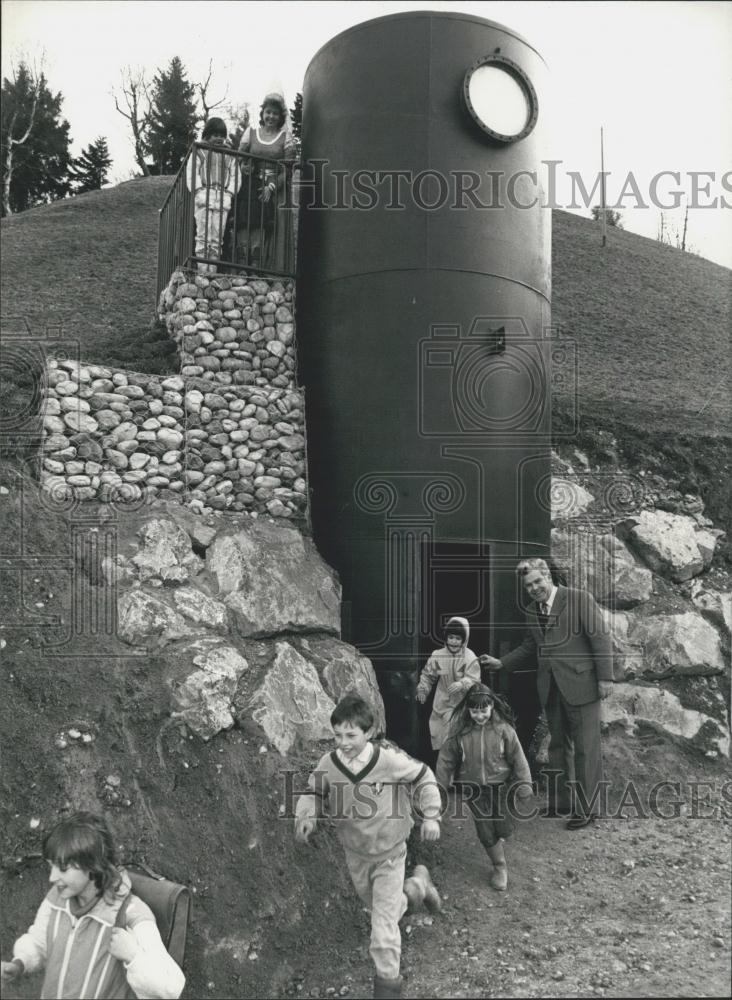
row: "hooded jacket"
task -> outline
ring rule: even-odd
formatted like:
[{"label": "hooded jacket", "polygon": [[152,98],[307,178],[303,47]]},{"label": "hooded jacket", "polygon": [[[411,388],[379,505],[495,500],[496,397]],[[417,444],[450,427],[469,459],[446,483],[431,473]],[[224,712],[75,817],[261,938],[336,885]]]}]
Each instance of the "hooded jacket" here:
[{"label": "hooded jacket", "polygon": [[524,794],[529,794],[531,783],[531,773],[515,729],[506,722],[493,716],[484,726],[474,725],[460,733],[449,736],[441,747],[437,764],[437,780],[443,788],[448,789],[453,780],[460,783],[471,783],[483,786],[487,785],[518,782],[525,783]]},{"label": "hooded jacket", "polygon": [[[100,998],[106,1000],[136,996],[140,998],[178,998],[185,984],[185,976],[164,947],[152,912],[142,900],[131,894],[129,875],[121,869],[122,881],[116,892],[102,896],[88,913],[74,917],[68,900],[61,899],[58,888],[52,887],[40,906],[33,924],[15,943],[13,957],[21,960],[27,973],[46,969],[40,998]],[[131,932],[139,947],[137,955],[128,964],[113,958],[109,952],[109,943],[122,903],[129,894],[130,898],[124,918],[125,929]]]},{"label": "hooded jacket", "polygon": [[[453,624],[458,624],[464,635],[464,642],[457,654],[452,654],[446,646],[435,651],[430,657],[423,670],[417,689],[419,694],[428,695],[433,685],[437,680],[437,687],[433,704],[433,715],[448,716],[470,687],[481,680],[480,665],[477,657],[468,647],[470,628],[466,618],[454,616],[448,620],[445,631]],[[450,692],[452,685],[458,685]]]}]

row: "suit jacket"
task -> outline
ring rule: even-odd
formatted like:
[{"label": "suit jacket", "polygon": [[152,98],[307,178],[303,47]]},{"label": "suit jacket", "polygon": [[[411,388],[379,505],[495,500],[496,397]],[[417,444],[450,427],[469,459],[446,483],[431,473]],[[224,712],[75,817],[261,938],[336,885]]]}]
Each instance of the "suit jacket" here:
[{"label": "suit jacket", "polygon": [[538,605],[534,602],[529,606],[526,637],[521,645],[501,658],[502,666],[509,671],[537,663],[537,689],[542,706],[546,707],[552,674],[565,701],[572,705],[587,704],[599,700],[598,681],[613,681],[612,643],[597,604],[588,592],[558,586],[545,633],[541,629],[538,619]]}]

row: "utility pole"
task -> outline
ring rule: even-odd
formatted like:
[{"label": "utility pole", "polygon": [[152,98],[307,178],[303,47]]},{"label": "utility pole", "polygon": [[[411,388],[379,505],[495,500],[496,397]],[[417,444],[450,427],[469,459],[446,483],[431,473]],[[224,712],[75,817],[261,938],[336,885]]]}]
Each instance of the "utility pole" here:
[{"label": "utility pole", "polygon": [[604,130],[601,126],[600,133],[601,157],[601,218],[602,246],[605,247],[607,240],[606,200],[605,170],[604,169]]},{"label": "utility pole", "polygon": [[686,250],[686,241],[688,221],[688,198],[686,198],[685,212],[684,217],[683,227],[683,231],[681,243],[681,250],[684,251]]}]

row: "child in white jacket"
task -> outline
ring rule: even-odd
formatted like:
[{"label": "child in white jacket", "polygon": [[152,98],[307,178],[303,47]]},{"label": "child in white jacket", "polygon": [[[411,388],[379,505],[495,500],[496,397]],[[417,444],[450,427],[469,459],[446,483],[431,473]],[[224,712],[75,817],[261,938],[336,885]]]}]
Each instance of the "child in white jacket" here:
[{"label": "child in white jacket", "polygon": [[[225,122],[219,118],[211,118],[206,122],[200,141],[223,147],[221,151],[209,149],[197,149],[186,169],[186,183],[194,198],[194,214],[196,226],[195,256],[217,262],[221,255],[223,235],[229,213],[240,182],[240,165],[226,143],[228,133]],[[204,274],[214,274],[217,270],[216,264],[198,260],[198,272]]]},{"label": "child in white jacket", "polygon": [[466,618],[454,616],[450,618],[445,627],[445,646],[435,651],[430,657],[424,668],[417,688],[416,697],[421,704],[425,702],[433,685],[437,680],[437,685],[429,726],[433,750],[439,750],[446,739],[450,715],[470,687],[481,680],[479,659],[467,646],[469,635],[469,624]]},{"label": "child in white jacket", "polygon": [[117,867],[113,838],[102,816],[81,811],[60,822],[45,839],[43,853],[49,865],[52,887],[42,902],[30,929],[15,942],[12,961],[0,963],[2,983],[9,983],[28,973],[43,969],[45,973],[40,997],[45,998],[71,998],[94,997],[106,1000],[131,996],[177,1000],[186,982],[183,973],[164,946],[154,916],[146,903],[132,894],[128,875]]}]

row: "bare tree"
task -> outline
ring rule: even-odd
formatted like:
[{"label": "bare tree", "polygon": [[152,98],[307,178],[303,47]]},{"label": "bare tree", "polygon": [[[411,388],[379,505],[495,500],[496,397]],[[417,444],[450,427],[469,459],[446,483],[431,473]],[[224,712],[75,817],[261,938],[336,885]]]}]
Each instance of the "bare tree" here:
[{"label": "bare tree", "polygon": [[1,209],[3,217],[11,213],[10,200],[10,190],[14,164],[14,152],[16,148],[25,144],[31,135],[36,118],[36,110],[43,83],[42,60],[41,67],[28,67],[23,61],[18,69],[13,66],[10,82],[13,87],[18,87],[20,75],[24,73],[30,94],[31,104],[28,123],[24,131],[20,134],[21,129],[18,125],[18,118],[23,109],[20,103],[16,102],[7,129],[3,128],[4,159],[3,170],[2,202]]},{"label": "bare tree", "polygon": [[698,252],[695,246],[688,241],[688,224],[689,208],[687,200],[682,221],[680,225],[669,212],[663,211],[659,212],[659,220],[656,239],[660,243],[680,250],[684,252],[696,255]]},{"label": "bare tree", "polygon": [[221,99],[212,103],[208,104],[208,90],[211,82],[212,72],[212,58],[209,61],[208,73],[204,81],[195,84],[201,105],[202,111],[202,119],[203,123],[207,122],[210,116],[210,112],[224,103],[228,94],[228,83],[225,92]]},{"label": "bare tree", "polygon": [[229,136],[229,142],[232,147],[236,149],[244,133],[250,122],[250,112],[249,110],[250,104],[247,100],[243,102],[228,102],[221,109],[229,121],[233,122],[234,126]]},{"label": "bare tree", "polygon": [[135,159],[144,176],[149,176],[150,172],[145,158],[147,145],[146,134],[150,118],[150,101],[148,91],[148,84],[143,70],[139,69],[134,70],[128,66],[121,71],[121,96],[123,103],[121,107],[117,94],[113,92],[116,110],[129,121],[134,141]]},{"label": "bare tree", "polygon": [[687,199],[685,207],[684,219],[683,224],[683,229],[681,241],[681,247],[682,251],[686,251],[687,247],[686,239],[687,241],[688,217],[689,208],[688,205],[688,199]]}]

